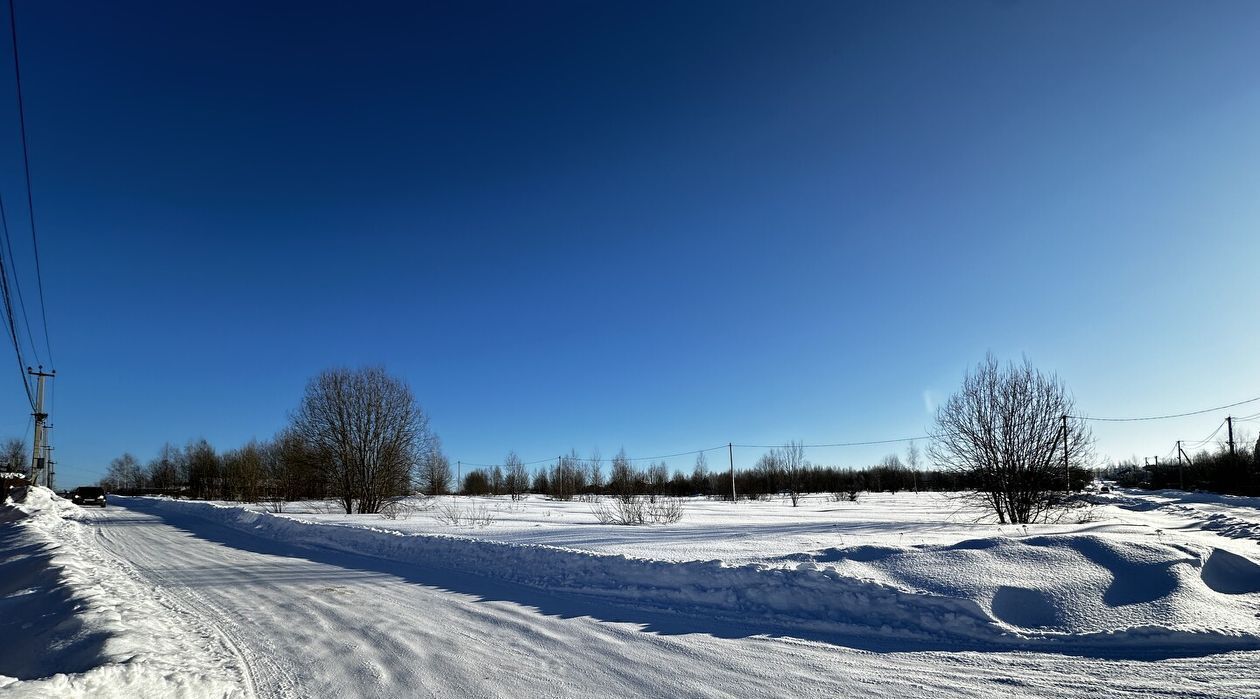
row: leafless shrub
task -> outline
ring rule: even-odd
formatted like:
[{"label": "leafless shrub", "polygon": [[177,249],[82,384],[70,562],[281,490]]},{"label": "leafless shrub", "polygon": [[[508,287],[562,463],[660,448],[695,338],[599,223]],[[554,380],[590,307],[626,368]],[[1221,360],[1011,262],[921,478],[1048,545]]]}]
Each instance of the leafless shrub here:
[{"label": "leafless shrub", "polygon": [[677,498],[668,497],[666,498],[659,498],[656,502],[648,504],[647,511],[648,515],[653,522],[659,524],[670,524],[675,523],[681,520],[683,516],[683,508],[681,500]]},{"label": "leafless shrub", "polygon": [[385,519],[392,520],[407,520],[413,515],[416,510],[416,505],[405,499],[397,498],[388,501],[381,506],[379,514]]},{"label": "leafless shrub", "polygon": [[466,520],[464,509],[454,502],[450,501],[438,506],[435,516],[436,521],[444,525],[456,527],[462,526]]},{"label": "leafless shrub", "polygon": [[647,504],[646,498],[639,496],[625,496],[597,502],[591,505],[591,510],[601,524],[632,525],[645,524],[647,517],[646,508]]},{"label": "leafless shrub", "polygon": [[477,505],[470,507],[465,507],[453,501],[444,503],[438,507],[435,516],[436,521],[446,526],[459,527],[484,528],[493,523],[496,518],[495,513],[485,505]]},{"label": "leafless shrub", "polygon": [[681,499],[661,496],[653,498],[637,495],[599,500],[591,503],[590,510],[600,524],[629,525],[639,525],[651,523],[662,524],[676,523],[682,519],[684,511]]},{"label": "leafless shrub", "polygon": [[[929,453],[941,466],[966,476],[974,485],[973,499],[997,516],[999,523],[1027,523],[1043,521],[1062,505],[1069,482],[1069,469],[1085,469],[1092,459],[1092,435],[1082,419],[1072,417],[1076,407],[1063,382],[1053,375],[1043,375],[1027,361],[1002,366],[991,354],[964,378],[963,387],[937,410],[935,435]],[[1067,448],[1067,467],[1060,459]]]}]

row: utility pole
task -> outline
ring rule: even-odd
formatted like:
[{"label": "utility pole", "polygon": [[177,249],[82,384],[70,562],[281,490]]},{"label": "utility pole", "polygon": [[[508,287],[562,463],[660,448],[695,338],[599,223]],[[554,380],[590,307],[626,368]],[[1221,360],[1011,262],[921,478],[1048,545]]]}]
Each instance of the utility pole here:
[{"label": "utility pole", "polygon": [[40,364],[37,371],[27,367],[27,373],[37,377],[37,385],[35,409],[33,415],[34,423],[33,447],[30,480],[32,485],[38,484],[38,473],[44,470],[45,461],[43,445],[45,427],[44,423],[48,416],[44,411],[45,378],[55,377],[55,371],[46,374]]},{"label": "utility pole", "polygon": [[455,491],[458,492],[462,487],[462,461],[457,461],[457,482],[455,485]]},{"label": "utility pole", "polygon": [[1231,457],[1235,455],[1235,445],[1233,433],[1232,416],[1228,416],[1226,420],[1228,428],[1228,444]]},{"label": "utility pole", "polygon": [[[51,490],[55,490],[55,478],[54,467],[55,463],[52,458],[52,452],[54,448],[50,445],[45,445],[46,459],[46,481],[45,485]],[[49,426],[45,429],[51,429],[52,426]]]},{"label": "utility pole", "polygon": [[1178,440],[1176,444],[1179,479],[1179,489],[1183,491],[1185,490],[1184,485],[1183,462],[1182,440]]},{"label": "utility pole", "polygon": [[731,488],[732,500],[733,504],[737,502],[736,494],[735,477],[733,466],[733,445],[728,442],[728,455],[730,467]]},{"label": "utility pole", "polygon": [[1066,481],[1065,490],[1069,495],[1071,491],[1071,474],[1069,462],[1067,414],[1061,416],[1062,431],[1064,446],[1063,462],[1065,470]]}]

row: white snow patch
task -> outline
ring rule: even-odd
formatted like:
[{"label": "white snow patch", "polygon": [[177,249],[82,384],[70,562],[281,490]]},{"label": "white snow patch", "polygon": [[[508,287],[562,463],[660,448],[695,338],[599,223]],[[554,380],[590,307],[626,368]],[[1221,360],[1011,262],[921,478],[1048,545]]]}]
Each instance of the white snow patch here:
[{"label": "white snow patch", "polygon": [[221,697],[239,696],[244,686],[224,647],[212,638],[199,637],[187,631],[161,603],[161,591],[146,588],[126,573],[125,563],[104,557],[88,540],[93,530],[80,522],[84,512],[43,487],[30,487],[16,494],[15,503],[0,509],[0,622],[0,691],[7,697],[90,697],[103,696]]},{"label": "white snow patch", "polygon": [[1083,535],[1043,535],[1018,540],[995,536],[947,545],[835,547],[763,563],[730,564],[719,560],[664,561],[535,544],[520,544],[434,534],[407,534],[374,526],[328,525],[231,506],[144,498],[144,507],[197,516],[269,539],[453,569],[540,588],[565,591],[674,612],[763,623],[768,628],[798,628],[871,637],[927,640],[991,647],[1260,649],[1260,596],[1246,591],[1250,578],[1246,568],[1208,548]]}]

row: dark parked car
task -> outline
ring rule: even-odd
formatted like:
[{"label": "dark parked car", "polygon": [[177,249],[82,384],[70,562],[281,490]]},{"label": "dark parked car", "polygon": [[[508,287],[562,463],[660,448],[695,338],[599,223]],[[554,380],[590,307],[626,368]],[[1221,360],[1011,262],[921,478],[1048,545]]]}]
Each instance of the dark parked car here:
[{"label": "dark parked car", "polygon": [[72,503],[83,506],[92,505],[98,505],[103,508],[106,507],[106,494],[103,488],[99,487],[79,487],[74,490],[72,494]]}]

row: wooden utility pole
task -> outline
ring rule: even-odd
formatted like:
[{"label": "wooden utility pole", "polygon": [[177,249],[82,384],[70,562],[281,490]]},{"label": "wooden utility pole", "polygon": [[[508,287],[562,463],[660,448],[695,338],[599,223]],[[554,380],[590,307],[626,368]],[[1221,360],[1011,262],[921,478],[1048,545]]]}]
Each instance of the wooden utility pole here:
[{"label": "wooden utility pole", "polygon": [[1233,433],[1232,416],[1228,416],[1226,420],[1228,428],[1228,443],[1230,454],[1231,456],[1235,456],[1235,445]]},{"label": "wooden utility pole", "polygon": [[[46,460],[44,449],[44,442],[45,422],[48,416],[44,409],[45,379],[55,376],[55,372],[45,373],[41,364],[37,370],[27,367],[27,373],[37,377],[37,384],[35,410],[33,414],[34,422],[33,447],[30,480],[32,485],[38,485],[38,474],[44,472]],[[44,473],[46,486],[48,473]]]},{"label": "wooden utility pole", "polygon": [[737,496],[735,482],[735,476],[733,466],[733,447],[732,443],[728,443],[728,454],[730,469],[731,489],[732,501],[734,504],[737,500]]}]

